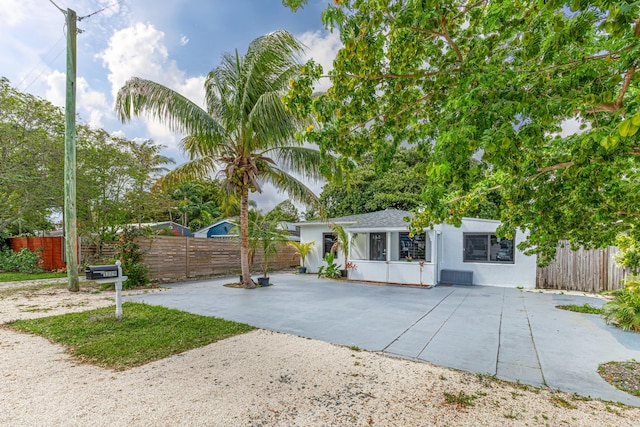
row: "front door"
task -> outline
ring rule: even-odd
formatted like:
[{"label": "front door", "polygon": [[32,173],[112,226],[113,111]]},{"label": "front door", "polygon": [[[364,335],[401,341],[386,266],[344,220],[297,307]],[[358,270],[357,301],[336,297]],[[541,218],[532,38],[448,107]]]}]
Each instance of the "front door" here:
[{"label": "front door", "polygon": [[370,260],[386,261],[386,233],[370,233]]}]

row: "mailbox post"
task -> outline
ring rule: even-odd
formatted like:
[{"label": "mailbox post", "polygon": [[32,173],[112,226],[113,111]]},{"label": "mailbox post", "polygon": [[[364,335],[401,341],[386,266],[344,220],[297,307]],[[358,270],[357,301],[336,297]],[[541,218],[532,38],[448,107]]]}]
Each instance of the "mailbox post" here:
[{"label": "mailbox post", "polygon": [[128,279],[127,275],[123,277],[120,259],[114,265],[92,266],[88,266],[85,271],[87,279],[96,281],[98,283],[115,283],[116,299],[115,297],[116,307],[116,318],[121,321],[122,317],[122,283]]}]

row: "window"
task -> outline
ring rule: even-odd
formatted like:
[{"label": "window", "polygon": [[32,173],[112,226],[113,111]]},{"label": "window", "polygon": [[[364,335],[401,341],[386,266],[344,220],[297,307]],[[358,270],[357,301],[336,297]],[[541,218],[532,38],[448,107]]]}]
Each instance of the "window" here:
[{"label": "window", "polygon": [[403,260],[409,257],[414,260],[426,260],[427,244],[426,234],[418,234],[411,238],[408,232],[401,232],[399,235],[399,259]]},{"label": "window", "polygon": [[332,233],[323,233],[323,259],[326,254],[331,252],[331,249],[337,240],[335,235]]},{"label": "window", "polygon": [[370,233],[370,260],[386,261],[386,233]]},{"label": "window", "polygon": [[484,262],[507,263],[514,263],[514,252],[513,241],[505,238],[499,238],[493,234],[477,234],[465,233],[463,236],[463,262]]}]

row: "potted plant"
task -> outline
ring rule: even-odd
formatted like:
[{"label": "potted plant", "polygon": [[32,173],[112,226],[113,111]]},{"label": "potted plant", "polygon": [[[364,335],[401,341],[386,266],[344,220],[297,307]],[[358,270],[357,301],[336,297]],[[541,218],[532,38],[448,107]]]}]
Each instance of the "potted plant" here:
[{"label": "potted plant", "polygon": [[295,248],[299,255],[301,260],[301,263],[297,270],[301,274],[305,274],[307,270],[305,263],[306,256],[312,251],[314,247],[315,241],[303,243],[301,242],[291,241],[287,243],[292,247]]},{"label": "potted plant", "polygon": [[263,277],[258,278],[258,285],[262,287],[269,286],[269,279],[268,275],[269,265],[269,257],[277,255],[279,245],[286,243],[288,234],[278,221],[268,221],[258,213],[252,215],[249,225],[249,259],[252,264],[255,258],[256,249],[262,249],[263,256],[262,267]]},{"label": "potted plant", "polygon": [[[343,227],[334,223],[330,225],[330,227],[336,238],[336,241],[333,245],[331,249],[331,253],[335,254],[336,250],[339,249],[343,252],[344,263],[345,267],[347,264],[349,253],[349,247],[353,242],[357,234],[355,234],[350,237]],[[347,277],[349,271],[345,268],[341,272],[342,277]]]}]

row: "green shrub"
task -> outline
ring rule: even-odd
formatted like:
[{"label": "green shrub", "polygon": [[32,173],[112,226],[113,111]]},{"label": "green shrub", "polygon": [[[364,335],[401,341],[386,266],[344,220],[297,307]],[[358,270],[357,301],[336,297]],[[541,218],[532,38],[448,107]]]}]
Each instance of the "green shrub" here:
[{"label": "green shrub", "polygon": [[333,253],[327,253],[324,258],[324,261],[328,264],[325,266],[320,266],[318,270],[318,277],[337,278],[341,276],[341,266],[335,262],[335,257]]},{"label": "green shrub", "polygon": [[123,283],[123,288],[126,289],[134,288],[138,286],[146,286],[149,282],[149,268],[144,264],[139,263],[135,264],[132,264],[125,268],[123,268],[123,274],[129,278]]},{"label": "green shrub", "polygon": [[149,270],[147,266],[142,263],[142,252],[139,246],[134,239],[139,235],[139,231],[133,228],[129,228],[122,231],[119,237],[116,253],[116,258],[120,259],[123,272],[128,278],[123,284],[123,288],[126,289],[147,285],[149,282]]},{"label": "green shrub", "polygon": [[19,252],[15,252],[10,250],[7,250],[0,252],[0,270],[3,270],[11,272],[30,273],[37,273],[42,272],[42,269],[38,266],[40,259],[37,252],[31,251],[26,248],[21,248]]},{"label": "green shrub", "polygon": [[619,252],[613,255],[614,260],[618,267],[623,268],[629,268],[632,272],[636,273],[640,272],[640,242],[637,238],[637,233],[631,233],[629,234],[621,234],[616,237],[615,245],[619,248]]},{"label": "green shrub", "polygon": [[625,281],[625,288],[614,293],[615,299],[605,304],[603,308],[605,320],[609,323],[615,324],[624,330],[628,330],[640,332],[640,276],[635,275],[627,277]]}]

